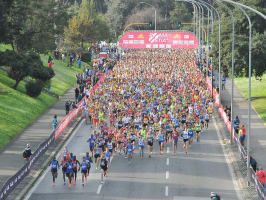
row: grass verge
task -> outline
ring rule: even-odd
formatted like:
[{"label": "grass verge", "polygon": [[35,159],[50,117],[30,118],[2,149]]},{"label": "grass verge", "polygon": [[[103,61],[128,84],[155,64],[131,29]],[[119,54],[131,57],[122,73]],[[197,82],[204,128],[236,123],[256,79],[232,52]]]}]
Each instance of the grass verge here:
[{"label": "grass verge", "polygon": [[[33,98],[26,95],[25,82],[21,81],[16,91],[12,87],[15,83],[15,81],[7,76],[7,72],[0,70],[0,149],[11,140],[31,123],[40,115],[43,113],[52,105],[57,101],[57,98],[51,96],[43,92],[37,98]],[[75,74],[83,72],[81,68],[80,70],[75,64],[72,68],[67,67],[67,63],[66,62],[54,60],[53,68],[55,72],[55,76],[51,81],[51,92],[61,96],[68,90],[74,86],[76,82]],[[10,46],[6,45],[0,45],[0,52],[10,48]],[[48,56],[41,56],[43,62],[46,67],[47,65]]]},{"label": "grass verge", "polygon": [[[262,80],[260,81],[255,79],[255,77],[252,77],[251,95],[252,99],[252,105],[255,109],[256,111],[264,122],[265,125],[266,121],[266,73],[262,78]],[[237,87],[240,91],[243,96],[247,99],[248,97],[248,78],[235,78],[235,82]]]}]

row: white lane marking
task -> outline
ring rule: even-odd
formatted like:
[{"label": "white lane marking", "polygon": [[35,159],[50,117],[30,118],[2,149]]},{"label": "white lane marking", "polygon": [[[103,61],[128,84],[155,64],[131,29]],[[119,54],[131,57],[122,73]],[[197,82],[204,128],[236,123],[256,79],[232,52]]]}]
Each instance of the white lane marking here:
[{"label": "white lane marking", "polygon": [[230,163],[228,156],[228,154],[226,153],[224,145],[222,143],[222,139],[220,131],[217,126],[217,124],[215,119],[214,117],[212,118],[214,123],[215,129],[216,129],[220,144],[222,148],[225,159],[228,166],[232,181],[233,181],[234,188],[236,192],[237,196],[239,200],[243,200],[241,193],[240,195],[240,190],[237,183],[236,178],[233,172],[233,169]]},{"label": "white lane marking", "polygon": [[[33,193],[37,188],[44,178],[47,173],[48,173],[50,169],[48,166],[47,168],[42,175],[37,181],[34,185],[30,190],[27,195],[24,199],[25,200],[29,200],[29,199]],[[62,147],[59,151],[57,155],[56,156],[57,161],[58,159],[61,155],[64,147],[68,145],[72,139],[76,134],[80,128],[80,126],[84,123],[85,119],[83,119],[78,126],[74,130],[74,132]]]},{"label": "white lane marking", "polygon": [[171,152],[170,151],[168,146],[167,149],[167,153]]},{"label": "white lane marking", "polygon": [[167,158],[166,161],[166,165],[169,166],[169,158]]},{"label": "white lane marking", "polygon": [[165,196],[168,196],[168,186],[165,186]]},{"label": "white lane marking", "polygon": [[169,177],[169,171],[166,171],[166,181]]},{"label": "white lane marking", "polygon": [[102,186],[102,185],[101,183],[98,187],[97,192],[98,196],[100,194]]}]

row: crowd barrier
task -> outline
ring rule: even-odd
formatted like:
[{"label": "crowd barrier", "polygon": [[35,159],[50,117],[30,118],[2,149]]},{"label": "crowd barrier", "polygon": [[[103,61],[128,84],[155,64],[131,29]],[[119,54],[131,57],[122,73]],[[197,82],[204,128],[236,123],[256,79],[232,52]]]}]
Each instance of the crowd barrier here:
[{"label": "crowd barrier", "polygon": [[[225,112],[223,107],[219,102],[219,93],[214,89],[212,90],[212,85],[210,80],[209,77],[206,77],[206,81],[208,86],[208,90],[213,91],[213,96],[215,105],[218,107],[218,111],[226,126],[230,134],[231,132],[231,123],[229,120],[229,118]],[[259,181],[257,175],[256,177],[256,173],[250,165],[247,170],[250,170],[251,178],[251,180],[254,184],[258,194],[260,200],[266,200],[266,191],[263,186]],[[233,140],[237,145],[241,156],[241,160],[243,161],[246,166],[247,164],[247,153],[245,149],[240,143],[238,136],[234,134],[234,128],[232,133],[233,135]]]},{"label": "crowd barrier", "polygon": [[[86,97],[85,97],[77,104],[77,108],[72,110],[59,124],[55,131],[53,131],[49,138],[41,144],[39,146],[28,161],[17,173],[7,180],[0,191],[0,200],[5,200],[8,196],[15,188],[29,173],[36,162],[40,156],[44,154],[52,142],[58,139],[62,133],[67,127],[72,120],[76,117],[77,117],[78,113],[82,111],[83,109],[82,103]],[[104,72],[103,74],[91,90],[89,94],[92,95],[97,89],[99,85],[105,78],[106,74]]]},{"label": "crowd barrier", "polygon": [[7,198],[7,197],[13,190],[29,173],[31,169],[36,162],[40,156],[44,154],[54,139],[54,132],[53,132],[48,139],[41,144],[39,146],[35,152],[33,154],[29,160],[17,173],[7,180],[2,189],[1,190],[0,196],[0,200],[3,200]]}]

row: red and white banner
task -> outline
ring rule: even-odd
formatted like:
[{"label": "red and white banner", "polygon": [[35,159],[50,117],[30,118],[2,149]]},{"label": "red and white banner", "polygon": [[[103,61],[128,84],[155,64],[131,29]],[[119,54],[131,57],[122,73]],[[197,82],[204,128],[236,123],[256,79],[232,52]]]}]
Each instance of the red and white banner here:
[{"label": "red and white banner", "polygon": [[[219,102],[219,93],[217,93],[216,89],[213,89],[213,96],[215,100],[215,104],[218,108],[218,111],[220,115],[224,121],[225,124],[230,134],[231,131],[231,121],[230,123],[229,118],[225,112],[222,105]],[[209,78],[210,77],[206,77],[206,80],[208,87],[209,90],[212,91],[212,87],[211,82]],[[234,132],[234,128],[233,131],[233,139],[235,139]]]},{"label": "red and white banner", "polygon": [[119,47],[122,48],[198,48],[198,41],[194,34],[193,34],[189,32],[129,32],[125,34],[124,34],[119,41]]},{"label": "red and white banner", "polygon": [[[84,109],[82,106],[82,104],[84,100],[86,97],[85,97],[76,105],[77,107],[77,109],[73,109],[60,123],[56,129],[54,133],[55,135],[55,140],[57,140],[69,124],[78,114],[80,112]],[[96,84],[94,86],[89,93],[89,95],[93,95],[94,93],[97,89],[100,83],[101,84],[105,78],[106,74],[104,73],[100,78]]]}]

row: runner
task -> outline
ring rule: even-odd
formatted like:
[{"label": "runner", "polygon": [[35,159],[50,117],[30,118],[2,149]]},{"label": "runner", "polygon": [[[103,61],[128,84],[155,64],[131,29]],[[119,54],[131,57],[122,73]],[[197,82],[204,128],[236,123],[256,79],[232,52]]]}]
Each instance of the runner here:
[{"label": "runner", "polygon": [[73,166],[73,176],[72,180],[74,184],[76,184],[77,174],[77,173],[80,169],[81,164],[80,163],[76,158],[76,156],[73,156],[72,164]]},{"label": "runner", "polygon": [[67,156],[64,156],[61,164],[62,168],[62,172],[63,176],[64,185],[66,185],[66,178],[65,180],[66,176],[67,164]]},{"label": "runner", "polygon": [[139,148],[139,156],[140,158],[144,158],[144,140],[142,135],[140,135],[139,138],[138,142]]},{"label": "runner", "polygon": [[73,165],[71,159],[69,159],[66,164],[66,177],[67,175],[69,185],[68,186],[70,189],[72,187],[72,183],[73,171]]},{"label": "runner", "polygon": [[51,170],[53,181],[52,185],[55,186],[56,185],[55,180],[57,178],[58,174],[59,163],[58,162],[54,156],[53,159],[50,164],[51,166]]},{"label": "runner", "polygon": [[101,170],[101,183],[103,184],[104,183],[103,179],[106,175],[107,177],[108,163],[108,162],[103,153],[101,156],[100,164]]},{"label": "runner", "polygon": [[84,156],[83,156],[81,164],[81,168],[82,180],[82,185],[84,188],[84,182],[87,182],[87,179],[88,167],[90,167],[88,164],[88,163],[85,158]]},{"label": "runner", "polygon": [[173,138],[172,136],[173,142],[173,150],[174,154],[176,154],[177,148],[178,139],[179,133],[176,127],[173,132]]},{"label": "runner", "polygon": [[187,143],[189,140],[189,135],[187,130],[186,128],[183,132],[183,136],[182,134],[184,144],[183,147],[185,150],[185,154],[189,153],[188,152],[187,150],[188,146],[187,148]]},{"label": "runner", "polygon": [[160,129],[160,132],[158,136],[158,140],[160,151],[161,156],[163,154],[164,142],[165,141],[164,137],[165,137],[162,131],[162,129]]},{"label": "runner", "polygon": [[131,164],[133,157],[133,145],[131,140],[129,140],[127,146],[128,160],[129,164]]},{"label": "runner", "polygon": [[200,125],[199,121],[195,124],[196,136],[197,141],[198,143],[200,139],[201,129],[201,123]]},{"label": "runner", "polygon": [[153,139],[154,141],[152,132],[151,130],[147,137],[148,151],[149,157],[150,159],[152,154],[153,148]]}]

